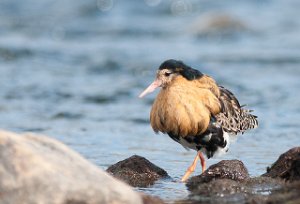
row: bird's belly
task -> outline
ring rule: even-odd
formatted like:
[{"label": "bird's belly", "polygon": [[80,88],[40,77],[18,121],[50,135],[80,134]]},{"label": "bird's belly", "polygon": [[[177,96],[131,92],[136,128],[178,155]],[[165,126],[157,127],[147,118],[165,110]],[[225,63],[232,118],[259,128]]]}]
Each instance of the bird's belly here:
[{"label": "bird's belly", "polygon": [[180,137],[178,141],[176,141],[184,147],[184,148],[188,149],[192,149],[197,151],[200,149],[196,148],[200,146],[196,144],[197,143],[187,141],[187,140],[181,137]]},{"label": "bird's belly", "polygon": [[210,112],[202,101],[194,97],[192,93],[190,94],[180,92],[170,91],[161,91],[157,97],[152,107],[150,118],[151,125],[154,131],[157,132],[167,133],[171,132],[176,135],[184,137],[188,135],[196,135],[204,132],[207,128],[209,124],[210,118]]}]

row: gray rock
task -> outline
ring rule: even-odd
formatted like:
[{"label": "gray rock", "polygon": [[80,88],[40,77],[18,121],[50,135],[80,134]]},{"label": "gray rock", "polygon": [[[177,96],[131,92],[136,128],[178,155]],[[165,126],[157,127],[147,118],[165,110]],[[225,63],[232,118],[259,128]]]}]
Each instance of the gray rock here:
[{"label": "gray rock", "polygon": [[134,155],[130,157],[115,164],[110,166],[107,170],[107,172],[111,173],[113,176],[124,181],[130,185],[136,187],[146,187],[153,184],[157,179],[168,177],[168,175],[166,171],[155,165],[148,160],[143,157],[136,155]]},{"label": "gray rock", "polygon": [[39,135],[28,134],[20,135],[0,130],[0,203],[5,204],[100,204],[110,203],[119,204],[128,203],[139,204],[143,202],[141,196],[125,184],[113,178],[105,172],[89,162],[81,156],[56,140]]},{"label": "gray rock", "polygon": [[267,172],[262,176],[266,176],[274,178],[280,178],[285,180],[290,181],[300,180],[300,147],[295,147],[282,154],[278,159],[271,167],[267,168]]}]

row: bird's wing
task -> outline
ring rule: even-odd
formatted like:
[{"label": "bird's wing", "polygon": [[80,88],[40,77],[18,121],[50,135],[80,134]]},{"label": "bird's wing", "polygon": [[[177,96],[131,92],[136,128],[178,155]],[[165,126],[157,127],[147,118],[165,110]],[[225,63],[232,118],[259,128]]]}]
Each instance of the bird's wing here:
[{"label": "bird's wing", "polygon": [[249,113],[252,111],[242,108],[245,106],[241,106],[239,102],[232,92],[221,86],[219,86],[220,93],[219,98],[220,103],[221,107],[220,113],[219,113],[213,116],[216,118],[217,123],[221,125],[225,131],[232,134],[243,133],[245,130],[257,127],[258,123],[256,117],[257,119],[257,117]]}]

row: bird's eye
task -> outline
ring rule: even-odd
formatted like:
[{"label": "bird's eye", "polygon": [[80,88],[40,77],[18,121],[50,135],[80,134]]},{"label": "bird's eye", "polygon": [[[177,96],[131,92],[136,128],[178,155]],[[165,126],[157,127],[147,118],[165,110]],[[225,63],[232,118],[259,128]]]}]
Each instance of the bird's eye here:
[{"label": "bird's eye", "polygon": [[171,73],[170,72],[166,72],[164,75],[167,77],[171,75]]}]

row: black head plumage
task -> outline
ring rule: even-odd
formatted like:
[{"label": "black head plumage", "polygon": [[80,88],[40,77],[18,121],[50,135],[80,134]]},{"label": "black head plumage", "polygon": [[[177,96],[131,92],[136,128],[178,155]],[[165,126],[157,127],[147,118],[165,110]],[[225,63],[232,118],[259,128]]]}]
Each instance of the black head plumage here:
[{"label": "black head plumage", "polygon": [[187,79],[188,80],[192,80],[201,78],[203,75],[200,71],[192,68],[188,66],[181,61],[176,60],[172,59],[170,59],[165,61],[160,65],[159,70],[167,69],[173,72],[173,73],[177,73],[181,75]]}]

